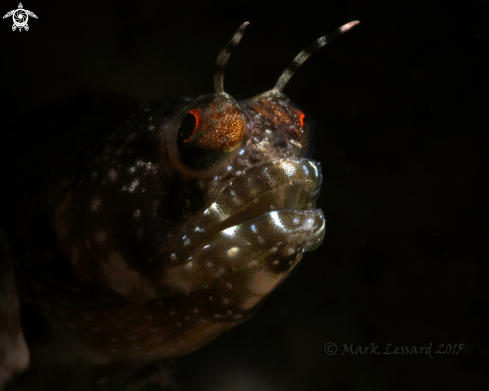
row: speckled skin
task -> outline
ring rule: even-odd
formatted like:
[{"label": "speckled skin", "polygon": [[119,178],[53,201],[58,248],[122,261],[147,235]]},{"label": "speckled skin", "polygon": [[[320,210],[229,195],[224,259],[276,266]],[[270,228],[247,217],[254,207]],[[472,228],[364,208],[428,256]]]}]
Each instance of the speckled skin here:
[{"label": "speckled skin", "polygon": [[[323,238],[324,222],[321,211],[313,209],[321,178],[318,163],[301,157],[300,139],[294,140],[300,128],[296,111],[284,96],[264,96],[245,102],[242,106],[247,119],[247,131],[240,146],[206,172],[182,168],[180,172],[172,162],[170,143],[178,130],[179,117],[208,97],[196,101],[178,100],[183,107],[176,113],[166,99],[142,105],[126,126],[110,136],[104,148],[97,147],[88,155],[84,170],[70,182],[56,188],[60,202],[33,208],[34,199],[27,199],[22,209],[19,239],[26,255],[18,262],[20,286],[27,298],[53,322],[67,329],[81,343],[110,360],[136,357],[147,360],[184,354],[199,347],[225,330],[241,322],[250,316],[264,297],[282,280],[301,258],[303,250],[315,248]],[[39,224],[53,231],[52,242],[31,241]],[[273,105],[274,117],[264,115],[263,102]],[[37,211],[50,209],[48,221],[36,215]],[[296,195],[296,200],[290,202],[287,191]]]},{"label": "speckled skin", "polygon": [[[28,191],[22,198],[13,214],[15,228],[10,236],[18,289],[27,306],[42,314],[52,339],[41,352],[61,351],[58,365],[92,368],[80,375],[84,379],[80,389],[115,389],[126,383],[129,369],[156,360],[187,354],[250,317],[270,292],[285,278],[301,259],[304,251],[314,250],[324,237],[325,222],[321,209],[314,209],[321,182],[320,164],[308,158],[310,123],[302,112],[276,88],[239,103],[222,90],[222,78],[214,93],[196,98],[158,99],[141,105],[122,126],[93,141],[68,169],[56,169],[50,180]],[[0,345],[0,382],[26,367],[29,359],[21,332],[7,244],[2,248],[2,289],[8,292],[0,303],[1,309],[12,321],[1,324],[0,337],[16,341],[16,362],[6,375],[8,344]],[[193,116],[196,121],[194,132],[186,140],[179,134],[183,118]],[[234,37],[234,45],[238,43],[245,23]],[[229,52],[221,56],[225,65]]]}]

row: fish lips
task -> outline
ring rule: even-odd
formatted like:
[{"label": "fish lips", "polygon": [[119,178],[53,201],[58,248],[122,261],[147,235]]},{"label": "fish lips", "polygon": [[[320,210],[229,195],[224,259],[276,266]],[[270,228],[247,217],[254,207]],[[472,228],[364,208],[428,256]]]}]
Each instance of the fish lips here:
[{"label": "fish lips", "polygon": [[[249,168],[229,183],[214,201],[202,213],[196,221],[194,234],[207,235],[191,253],[186,262],[176,265],[168,271],[166,284],[174,289],[187,294],[205,288],[224,289],[221,293],[229,303],[233,303],[232,314],[242,314],[256,307],[288,274],[300,260],[304,251],[311,251],[321,244],[325,231],[325,220],[322,210],[314,208],[321,182],[321,172],[319,163],[309,159],[294,157],[289,157],[259,164]],[[191,235],[186,239],[199,240],[198,235]]]}]

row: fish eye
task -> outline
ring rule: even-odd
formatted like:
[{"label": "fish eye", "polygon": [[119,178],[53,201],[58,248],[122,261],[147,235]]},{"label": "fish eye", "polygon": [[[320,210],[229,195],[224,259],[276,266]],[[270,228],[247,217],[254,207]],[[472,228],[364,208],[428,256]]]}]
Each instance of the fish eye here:
[{"label": "fish eye", "polygon": [[246,132],[246,115],[237,103],[230,97],[219,95],[201,105],[196,106],[181,115],[177,130],[177,142],[178,158],[187,168],[200,171],[215,168],[220,165],[224,158],[241,145]]}]

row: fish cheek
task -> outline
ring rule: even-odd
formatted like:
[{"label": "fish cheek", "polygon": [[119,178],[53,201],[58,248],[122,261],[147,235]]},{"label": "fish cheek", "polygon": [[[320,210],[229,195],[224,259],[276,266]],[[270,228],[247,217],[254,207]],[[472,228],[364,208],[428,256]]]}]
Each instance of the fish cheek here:
[{"label": "fish cheek", "polygon": [[242,259],[232,259],[233,255],[224,257],[217,254],[231,254],[237,250],[236,242],[225,246],[219,246],[208,252],[207,256],[196,260],[200,265],[187,265],[171,269],[167,276],[167,283],[174,289],[188,296],[188,302],[198,307],[201,315],[209,320],[216,321],[245,320],[255,312],[263,301],[285,278],[302,257],[302,252],[283,257],[279,261],[274,257],[266,262],[259,262],[253,257],[248,257],[244,253]]}]

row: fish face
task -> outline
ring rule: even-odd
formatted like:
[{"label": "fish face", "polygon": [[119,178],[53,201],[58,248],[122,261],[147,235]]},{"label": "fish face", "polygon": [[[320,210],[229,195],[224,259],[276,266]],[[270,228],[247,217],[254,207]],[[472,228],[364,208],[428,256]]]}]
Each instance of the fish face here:
[{"label": "fish face", "polygon": [[147,361],[185,354],[202,346],[224,331],[249,318],[272,290],[281,283],[302,258],[303,253],[318,247],[324,237],[325,221],[322,211],[315,207],[322,179],[320,164],[310,158],[312,129],[306,116],[282,91],[291,74],[317,46],[306,48],[286,70],[273,89],[244,101],[237,101],[223,90],[222,70],[232,46],[237,44],[246,23],[219,56],[215,78],[215,92],[194,99],[186,98],[157,99],[141,105],[121,127],[87,150],[71,177],[29,195],[20,207],[17,248],[25,249],[16,264],[19,289],[24,298],[41,312],[56,331],[71,336],[87,360],[104,365],[114,360],[134,360]]},{"label": "fish face", "polygon": [[[227,132],[242,134],[229,151],[215,153],[220,156],[212,166],[200,171],[188,167],[178,158],[186,153],[184,144],[183,151],[171,147],[173,140],[169,140],[169,157],[187,181],[198,181],[201,191],[197,198],[205,201],[179,229],[176,238],[168,239],[167,260],[161,259],[168,267],[165,282],[170,288],[187,295],[200,291],[214,291],[213,297],[221,297],[221,306],[212,306],[216,318],[246,319],[267,294],[280,283],[301,258],[304,251],[316,248],[323,239],[325,222],[322,211],[314,208],[321,182],[320,163],[303,157],[307,151],[308,130],[301,123],[302,113],[281,93],[268,93],[243,102],[236,102],[229,96],[216,98],[226,100],[233,111],[239,111],[240,120],[222,121],[222,134],[217,134],[216,151],[223,151]],[[195,137],[201,136],[206,125],[199,120],[187,144]],[[179,114],[195,112],[194,101]],[[178,126],[178,116],[174,124],[168,126],[170,136]],[[205,153],[214,154],[215,150],[205,149]],[[241,131],[234,131],[234,127],[239,127]]]},{"label": "fish face", "polygon": [[[144,307],[146,313],[119,331],[125,335],[131,335],[144,324],[149,329],[159,328],[160,343],[155,345],[153,336],[137,338],[140,351],[131,354],[165,357],[185,353],[252,315],[266,297],[298,263],[304,252],[316,248],[322,241],[325,223],[322,211],[314,208],[321,182],[320,163],[305,158],[307,133],[301,122],[301,113],[283,94],[267,94],[242,102],[236,102],[232,97],[212,94],[192,100],[179,100],[183,107],[173,113],[167,100],[159,100],[143,105],[124,127],[109,139],[111,145],[90,156],[83,166],[87,167],[67,190],[65,198],[56,208],[53,224],[71,270],[69,279],[77,280],[78,292],[68,302],[75,308],[85,308],[97,292],[116,300],[122,308],[137,305],[139,314]],[[99,309],[97,318],[72,332],[86,332],[87,325],[97,322],[97,328],[113,334],[114,312],[113,308],[107,312]],[[182,142],[181,129],[184,118],[189,115],[197,117],[192,135]],[[124,341],[115,353],[129,349],[134,344]],[[188,148],[197,159],[189,158]]]}]

